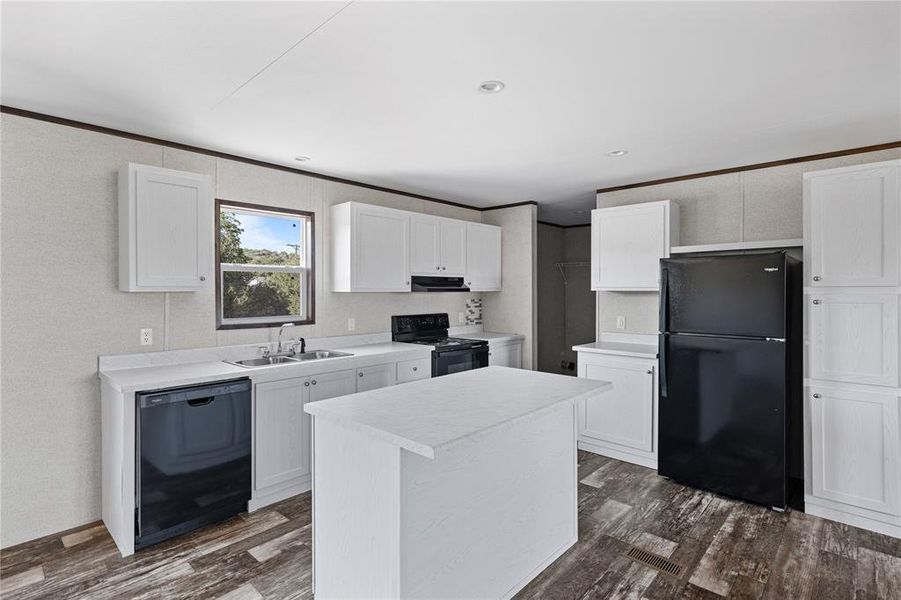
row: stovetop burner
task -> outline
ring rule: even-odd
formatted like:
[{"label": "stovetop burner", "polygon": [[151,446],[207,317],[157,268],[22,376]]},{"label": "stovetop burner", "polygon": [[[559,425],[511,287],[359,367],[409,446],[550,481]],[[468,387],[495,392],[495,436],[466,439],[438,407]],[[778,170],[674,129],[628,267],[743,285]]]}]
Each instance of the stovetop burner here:
[{"label": "stovetop burner", "polygon": [[446,313],[398,316],[392,316],[392,341],[414,343],[434,346],[436,351],[460,350],[487,346],[487,341],[452,337],[448,336],[449,319]]}]

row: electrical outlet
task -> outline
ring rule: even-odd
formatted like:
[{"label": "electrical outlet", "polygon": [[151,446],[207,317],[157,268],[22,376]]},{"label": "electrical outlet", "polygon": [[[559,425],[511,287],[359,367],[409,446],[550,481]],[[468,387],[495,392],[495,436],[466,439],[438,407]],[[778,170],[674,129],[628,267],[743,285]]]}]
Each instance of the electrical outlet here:
[{"label": "electrical outlet", "polygon": [[626,321],[625,316],[617,316],[616,321],[616,328],[621,330],[626,328]]},{"label": "electrical outlet", "polygon": [[354,331],[355,329],[355,318],[348,318],[347,325],[348,331]]},{"label": "electrical outlet", "polygon": [[465,323],[465,312],[461,310],[458,314],[459,325],[460,323],[461,325]]},{"label": "electrical outlet", "polygon": [[140,331],[140,343],[142,346],[153,345],[153,328],[142,328]]}]

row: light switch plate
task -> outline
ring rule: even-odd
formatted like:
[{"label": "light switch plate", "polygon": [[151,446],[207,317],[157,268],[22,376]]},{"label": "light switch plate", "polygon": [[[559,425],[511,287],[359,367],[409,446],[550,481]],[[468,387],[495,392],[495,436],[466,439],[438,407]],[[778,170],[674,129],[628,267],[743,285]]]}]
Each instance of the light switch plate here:
[{"label": "light switch plate", "polygon": [[465,312],[463,311],[459,311],[458,316],[458,321],[460,325],[464,324],[465,322]]},{"label": "light switch plate", "polygon": [[153,328],[142,328],[140,331],[140,343],[142,346],[153,345]]},{"label": "light switch plate", "polygon": [[616,328],[621,330],[626,328],[626,321],[625,316],[617,316],[616,321]]},{"label": "light switch plate", "polygon": [[348,318],[347,324],[348,330],[349,331],[354,331],[355,329],[355,318]]}]

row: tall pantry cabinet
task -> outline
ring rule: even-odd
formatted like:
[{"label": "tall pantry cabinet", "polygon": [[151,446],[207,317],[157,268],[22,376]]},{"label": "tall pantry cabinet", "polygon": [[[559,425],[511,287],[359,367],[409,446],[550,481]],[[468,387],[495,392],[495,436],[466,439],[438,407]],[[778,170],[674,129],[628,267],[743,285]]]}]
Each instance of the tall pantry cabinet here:
[{"label": "tall pantry cabinet", "polygon": [[882,162],[804,174],[805,330],[805,500],[806,512],[901,538],[901,383],[899,379],[899,308],[901,289],[899,238],[901,234],[901,160]]}]

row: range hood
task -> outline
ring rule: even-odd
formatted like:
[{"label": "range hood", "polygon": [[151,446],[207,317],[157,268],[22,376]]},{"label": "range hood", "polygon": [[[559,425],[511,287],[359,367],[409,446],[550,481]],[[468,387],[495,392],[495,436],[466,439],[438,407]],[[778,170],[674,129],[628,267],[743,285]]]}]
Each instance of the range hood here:
[{"label": "range hood", "polygon": [[449,277],[427,276],[413,276],[411,280],[411,292],[470,292],[469,288],[464,285],[463,277]]}]

